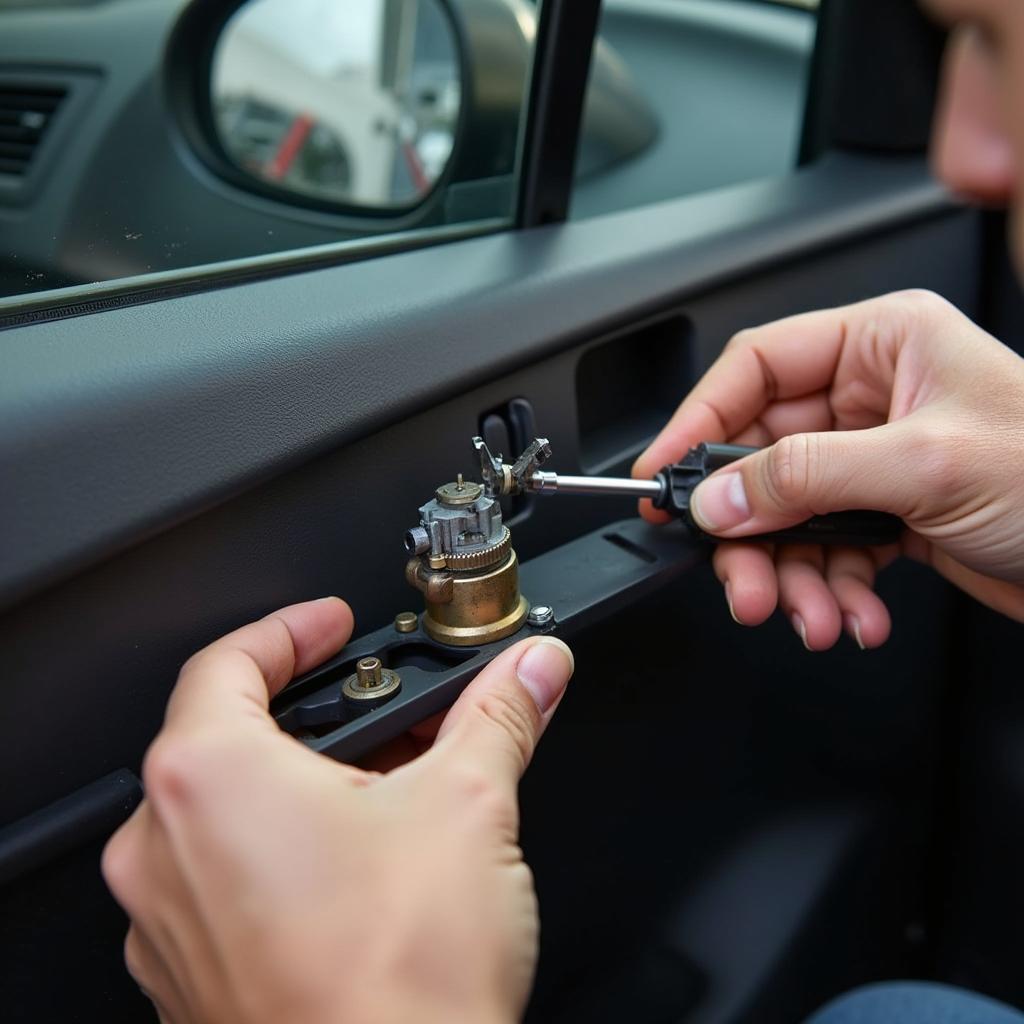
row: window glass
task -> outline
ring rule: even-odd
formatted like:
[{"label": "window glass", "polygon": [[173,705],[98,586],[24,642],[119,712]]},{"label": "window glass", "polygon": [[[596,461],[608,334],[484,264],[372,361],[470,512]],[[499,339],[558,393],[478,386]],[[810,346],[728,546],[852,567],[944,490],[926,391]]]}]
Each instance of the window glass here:
[{"label": "window glass", "polygon": [[816,20],[817,0],[603,0],[599,39],[594,54],[577,166],[571,216],[580,218],[789,172],[796,164]]},{"label": "window glass", "polygon": [[536,4],[518,0],[245,0],[225,24],[212,23],[218,5],[174,0],[0,0],[0,297],[192,267],[385,235],[446,233],[455,224],[491,229],[511,223],[516,203],[516,176],[537,14]]}]

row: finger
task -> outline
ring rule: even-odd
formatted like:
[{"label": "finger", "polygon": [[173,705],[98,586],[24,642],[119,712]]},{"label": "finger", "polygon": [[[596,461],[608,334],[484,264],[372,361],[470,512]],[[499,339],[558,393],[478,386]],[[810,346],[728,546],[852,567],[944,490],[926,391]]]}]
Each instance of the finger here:
[{"label": "finger", "polygon": [[142,940],[140,929],[135,923],[131,922],[124,940],[123,951],[123,956],[125,967],[129,975],[144,995],[152,1001],[154,998],[151,987],[151,978],[154,972],[150,954],[152,945]]},{"label": "finger", "polygon": [[540,738],[563,695],[574,668],[572,653],[564,643],[550,636],[520,642],[500,654],[471,683],[446,715],[433,748],[417,763],[429,767],[439,761],[474,767],[501,791],[512,796]]},{"label": "finger", "polygon": [[133,921],[124,940],[124,960],[127,971],[144,996],[152,1002],[161,1022],[174,1020],[183,1021],[188,1019],[181,993],[151,940],[143,929]]},{"label": "finger", "polygon": [[782,529],[817,515],[847,509],[873,509],[908,517],[919,507],[922,493],[934,491],[935,481],[928,478],[929,469],[907,419],[897,423],[856,431],[835,431],[792,435],[715,473],[697,487],[691,500],[691,513],[702,528],[721,537],[734,538]]},{"label": "finger", "polygon": [[891,620],[886,606],[874,591],[876,563],[870,549],[836,548],[829,551],[827,557],[826,579],[840,609],[844,629],[862,650],[879,647],[888,639],[891,629]]},{"label": "finger", "polygon": [[847,333],[847,321],[854,307],[805,313],[737,334],[634,466],[634,476],[649,477],[700,441],[723,441],[740,433],[773,402],[801,397],[827,388],[833,380]]},{"label": "finger", "polygon": [[824,578],[825,558],[821,547],[816,545],[788,545],[780,547],[776,558],[780,604],[807,650],[816,651],[828,649],[835,644],[841,632],[842,625],[839,607]]},{"label": "finger", "polygon": [[769,436],[763,444],[767,444],[789,435],[799,433],[827,431],[834,428],[834,417],[828,396],[823,390],[810,395],[788,400],[778,401],[767,407],[759,419]]},{"label": "finger", "polygon": [[[164,968],[172,978],[175,969],[180,970],[184,961],[180,946],[183,941],[196,954],[203,938],[195,933],[194,922],[199,919],[200,913],[190,890],[185,884],[166,830],[159,819],[154,800],[147,796],[128,820],[109,840],[101,857],[101,870],[107,885],[134,925],[136,948],[147,954],[139,962]],[[146,979],[133,974],[142,985],[158,993],[166,991],[167,986],[150,974]]]},{"label": "finger", "polygon": [[768,446],[776,439],[761,420],[757,420],[734,437],[730,439],[730,443],[738,445],[759,448]]},{"label": "finger", "polygon": [[763,623],[775,609],[778,597],[776,569],[770,545],[727,543],[719,544],[712,558],[714,570],[725,591],[726,600],[733,619],[741,625],[753,626]]},{"label": "finger", "polygon": [[286,607],[219,639],[190,658],[182,670],[167,708],[166,727],[173,727],[246,721],[273,724],[267,712],[270,699],[294,676],[310,669],[338,651],[350,637],[353,626],[352,612],[343,600],[333,597]]},{"label": "finger", "polygon": [[105,883],[116,901],[130,918],[139,918],[144,907],[147,882],[142,869],[144,840],[151,811],[147,800],[143,800],[127,820],[114,832],[105,845],[101,855],[100,868]]},{"label": "finger", "polygon": [[[748,425],[737,435],[730,437],[729,441],[734,444],[759,448],[769,446],[779,438],[798,431],[814,431],[831,429],[833,425],[832,411],[827,396],[823,391],[813,395],[791,400],[777,402],[767,408],[762,416]],[[667,522],[670,518],[667,513],[654,509],[649,500],[644,499],[640,505],[640,513],[647,520],[656,523]]]}]

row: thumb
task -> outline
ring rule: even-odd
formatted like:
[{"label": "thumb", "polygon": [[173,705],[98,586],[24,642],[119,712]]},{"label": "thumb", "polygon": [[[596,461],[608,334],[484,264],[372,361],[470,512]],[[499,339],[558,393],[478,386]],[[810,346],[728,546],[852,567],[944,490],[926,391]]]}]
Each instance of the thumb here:
[{"label": "thumb", "polygon": [[460,763],[473,765],[500,787],[510,789],[513,793],[530,760],[539,739],[554,713],[574,669],[574,661],[570,649],[559,640],[549,637],[521,641],[499,655],[470,684],[447,714],[428,758],[454,759]]},{"label": "thumb", "polygon": [[784,529],[816,515],[851,509],[879,510],[906,517],[921,502],[924,467],[919,445],[911,443],[902,423],[861,430],[794,434],[713,474],[695,489],[691,502],[691,512],[698,525],[707,532],[728,538],[749,536]]}]

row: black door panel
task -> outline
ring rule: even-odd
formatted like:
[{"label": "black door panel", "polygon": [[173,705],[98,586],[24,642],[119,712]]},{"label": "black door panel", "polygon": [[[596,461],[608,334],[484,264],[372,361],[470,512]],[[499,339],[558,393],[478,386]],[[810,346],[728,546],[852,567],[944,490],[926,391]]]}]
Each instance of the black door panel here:
[{"label": "black door panel", "polygon": [[[373,629],[416,598],[403,579],[401,538],[419,504],[439,480],[473,468],[468,443],[482,413],[520,395],[530,399],[539,431],[553,439],[558,469],[575,473],[582,468],[576,399],[580,356],[609,339],[578,328],[574,347],[506,376],[503,368],[566,344],[565,316],[576,315],[589,325],[622,319],[654,303],[651,280],[626,267],[617,288],[631,283],[642,297],[613,313],[587,280],[579,289],[561,277],[559,303],[540,295],[514,320],[507,311],[515,296],[478,294],[461,308],[454,297],[433,316],[423,308],[399,338],[353,337],[349,327],[333,345],[295,342],[285,333],[265,369],[247,334],[270,335],[286,310],[261,324],[247,316],[232,362],[227,355],[230,311],[221,304],[220,327],[179,317],[160,325],[158,305],[119,312],[140,332],[111,341],[110,365],[120,358],[115,390],[122,393],[152,368],[135,369],[168,334],[196,354],[175,352],[182,369],[130,403],[96,397],[78,407],[51,405],[47,422],[12,405],[5,472],[18,484],[18,499],[4,509],[4,576],[11,596],[30,579],[56,575],[134,540],[131,549],[11,610],[1,627],[16,664],[8,674],[8,727],[22,766],[36,766],[27,736],[46,721],[52,700],[64,713],[47,727],[54,741],[85,713],[106,709],[80,773],[64,763],[51,784],[7,793],[6,817],[22,812],[137,758],[179,661],[198,644],[263,610],[313,594],[342,592],[352,600],[361,629]],[[932,287],[971,313],[975,288],[969,262],[975,242],[975,215],[941,211],[938,216],[761,274],[699,293],[679,282],[664,292],[660,315],[683,316],[690,325],[693,373],[707,365],[730,335],[741,327],[807,308],[850,301],[894,287]],[[584,499],[538,505],[516,525],[516,545],[522,559],[633,510],[628,500]],[[97,345],[103,334],[101,317],[81,322],[89,331],[69,333],[62,321],[12,332],[5,336],[24,344],[21,388],[53,358],[47,344],[61,335]],[[389,419],[402,421],[255,487],[257,479]],[[340,276],[385,277],[393,268],[387,260],[333,272]],[[606,473],[625,469],[640,447],[634,444],[603,466]],[[305,277],[267,283],[277,302],[286,283],[301,295]],[[554,232],[539,241],[524,235],[525,248],[560,245]],[[128,743],[118,741],[127,721],[144,723]],[[310,323],[308,295],[294,310],[296,321]],[[218,504],[218,494],[249,485],[246,494]],[[648,337],[643,321],[617,335]],[[209,366],[211,343],[223,353],[224,363]],[[68,749],[84,752],[90,745],[87,735]],[[493,382],[474,388],[463,386],[485,375]],[[56,647],[45,639],[54,634],[70,640]],[[680,397],[692,381],[681,377],[676,386]],[[682,306],[673,305],[686,290],[693,296]],[[61,386],[47,380],[45,398]],[[522,338],[523,354],[508,351]],[[28,365],[33,340],[38,361]]]},{"label": "black door panel", "polygon": [[[332,592],[348,597],[365,632],[418,601],[403,579],[402,535],[437,482],[472,467],[468,441],[485,413],[525,397],[562,470],[623,470],[669,408],[738,328],[785,314],[908,286],[933,288],[974,313],[979,219],[949,204],[916,161],[822,163],[789,182],[761,184],[556,228],[493,238],[7,331],[1,452],[5,486],[0,643],[7,654],[0,736],[8,775],[20,781],[0,791],[0,821],[14,821],[124,765],[137,768],[181,661],[201,643],[282,603]],[[747,1019],[788,1020],[841,985],[918,964],[928,880],[920,871],[933,822],[932,792],[948,677],[941,650],[924,657],[915,638],[953,622],[950,592],[920,568],[901,567],[882,580],[897,609],[895,636],[882,652],[865,654],[847,644],[827,655],[806,656],[784,623],[739,633],[707,569],[581,641],[577,684],[524,787],[524,843],[536,871],[544,915],[544,942],[533,1020]],[[117,970],[122,923],[95,885],[63,895],[66,914],[95,921],[106,967],[74,993],[35,990],[32,1015],[44,1020],[101,997],[127,1014],[132,986]],[[522,559],[633,510],[625,500],[538,501],[512,526]],[[5,925],[23,935],[18,962],[75,956],[75,936],[25,931],[34,906],[12,896]],[[783,918],[757,894],[791,864],[801,877]],[[643,403],[647,355],[679,379],[658,390],[656,416]],[[623,365],[635,358],[618,398],[587,365]],[[84,846],[61,863],[95,871],[96,848]],[[746,943],[715,930],[718,919],[750,931]],[[597,438],[604,406],[615,429]]]},{"label": "black door panel", "polygon": [[[16,487],[16,500],[0,506],[0,529],[6,541],[0,566],[0,607],[296,465],[539,359],[674,309],[704,293],[804,259],[811,262],[812,283],[768,285],[769,306],[759,307],[733,291],[725,304],[736,317],[715,323],[697,349],[704,363],[733,330],[776,314],[854,298],[895,285],[931,286],[970,306],[977,255],[976,216],[954,206],[916,158],[880,161],[837,156],[786,179],[747,185],[554,228],[491,236],[355,264],[85,315],[69,326],[60,315],[4,334],[4,373],[0,378],[0,470]],[[912,257],[896,258],[887,242],[895,230],[909,228]],[[839,261],[834,271],[821,258],[824,250]]]},{"label": "black door panel", "polygon": [[[541,963],[531,1021],[797,1021],[831,995],[869,979],[922,975],[933,936],[928,908],[933,893],[936,769],[946,737],[942,708],[952,683],[949,654],[958,605],[949,588],[918,566],[905,565],[883,574],[880,593],[897,608],[893,637],[881,651],[864,653],[847,640],[828,653],[808,655],[781,616],[755,631],[733,625],[709,567],[580,642],[576,682],[523,784],[523,844],[537,878],[542,917]],[[918,639],[931,631],[950,638],[947,644],[923,646]]]}]

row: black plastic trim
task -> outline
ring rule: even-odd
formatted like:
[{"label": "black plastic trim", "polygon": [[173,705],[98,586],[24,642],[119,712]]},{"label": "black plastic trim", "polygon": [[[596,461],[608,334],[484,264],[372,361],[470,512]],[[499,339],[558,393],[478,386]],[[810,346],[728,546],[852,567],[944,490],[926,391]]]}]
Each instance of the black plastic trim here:
[{"label": "black plastic trim", "polygon": [[120,769],[19,820],[0,828],[0,886],[41,868],[60,857],[93,841],[108,836],[127,818],[142,799],[142,788],[139,780],[129,769]]},{"label": "black plastic trim", "polygon": [[799,160],[806,164],[832,148],[877,152],[924,153],[929,142],[945,33],[926,17],[916,0],[822,0],[819,10]]},{"label": "black plastic trim", "polygon": [[583,110],[594,40],[601,8],[601,0],[546,0],[541,4],[522,152],[519,203],[517,222],[521,228],[561,222],[568,217]]},{"label": "black plastic trim", "polygon": [[[273,714],[280,727],[298,736],[315,721],[323,731],[304,739],[312,749],[346,762],[355,761],[430,716],[447,708],[485,665],[512,644],[527,637],[550,634],[568,640],[590,625],[603,622],[648,594],[665,587],[708,557],[709,550],[681,526],[658,528],[635,517],[605,526],[527,561],[520,566],[520,586],[530,601],[554,608],[555,620],[537,628],[526,623],[509,637],[475,647],[453,648],[433,641],[419,625],[414,633],[397,636],[390,624],[360,639],[282,691],[274,701]],[[385,666],[401,670],[401,689],[388,702],[360,715],[350,715],[340,691],[341,681],[354,670],[358,659],[369,656],[379,657]],[[417,648],[423,664],[398,662],[403,650]]]},{"label": "black plastic trim", "polygon": [[329,267],[337,267],[361,260],[441,245],[498,231],[509,226],[504,219],[490,219],[386,234],[238,259],[80,285],[50,291],[0,298],[0,331],[55,320],[92,314],[139,304],[170,299],[194,293]]}]

